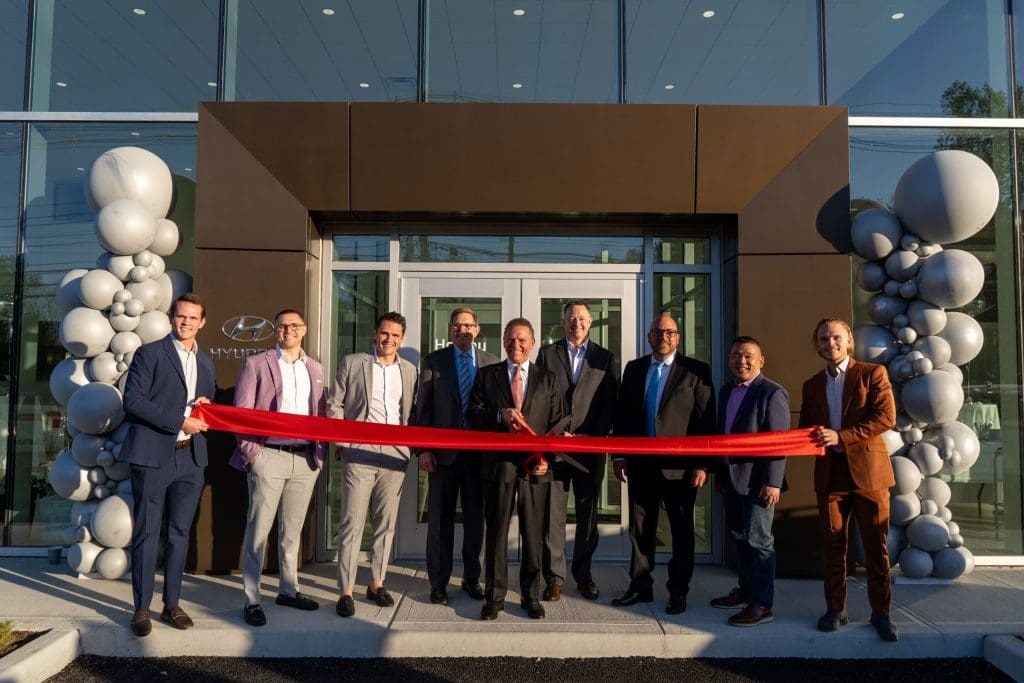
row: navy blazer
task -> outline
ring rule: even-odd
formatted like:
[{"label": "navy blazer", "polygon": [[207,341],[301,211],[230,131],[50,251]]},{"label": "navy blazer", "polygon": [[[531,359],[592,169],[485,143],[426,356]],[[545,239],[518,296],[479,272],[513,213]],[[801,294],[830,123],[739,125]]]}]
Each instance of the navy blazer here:
[{"label": "navy blazer", "polygon": [[[738,434],[781,431],[789,430],[791,422],[789,396],[785,388],[760,373],[753,380],[737,410],[733,423],[727,433]],[[742,495],[757,496],[765,483],[786,490],[785,457],[740,457],[731,456],[723,458],[733,489]],[[730,381],[723,385],[719,397],[719,432],[725,435],[727,427],[724,423],[729,397],[735,386],[735,381]]]},{"label": "navy blazer", "polygon": [[[183,368],[172,339],[168,337],[142,346],[135,352],[126,380],[124,396],[124,408],[131,425],[122,446],[122,455],[132,466],[159,467],[171,457],[184,419],[184,412],[188,397]],[[197,371],[196,396],[213,400],[215,392],[215,372],[212,359],[200,350],[197,354]],[[193,435],[193,454],[197,466],[205,467],[208,461],[206,439],[202,432]]]}]

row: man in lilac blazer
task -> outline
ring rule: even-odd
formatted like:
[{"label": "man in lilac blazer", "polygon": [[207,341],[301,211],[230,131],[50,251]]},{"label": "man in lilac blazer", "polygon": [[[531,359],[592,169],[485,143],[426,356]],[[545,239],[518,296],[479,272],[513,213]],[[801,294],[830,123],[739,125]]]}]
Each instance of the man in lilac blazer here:
[{"label": "man in lilac blazer", "polygon": [[[276,604],[306,610],[318,610],[319,604],[298,591],[298,557],[302,527],[324,458],[325,444],[286,437],[264,437],[239,434],[237,447],[230,461],[230,465],[246,472],[249,496],[246,528],[243,547],[243,582],[246,601],[242,618],[252,627],[266,624],[266,616],[260,605],[260,584],[268,536],[276,514],[278,521],[280,580]],[[235,392],[234,406],[299,415],[322,416],[325,412],[323,365],[304,354],[301,345],[307,328],[302,315],[295,310],[284,310],[275,317],[276,346],[271,350],[246,358],[240,371]]]}]

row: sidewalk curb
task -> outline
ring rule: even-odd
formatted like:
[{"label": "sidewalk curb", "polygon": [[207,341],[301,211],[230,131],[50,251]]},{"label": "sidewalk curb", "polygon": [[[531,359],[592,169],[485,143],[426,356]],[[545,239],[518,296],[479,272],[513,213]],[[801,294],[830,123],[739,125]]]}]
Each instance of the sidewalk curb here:
[{"label": "sidewalk curb", "polygon": [[44,680],[58,673],[76,659],[80,652],[80,637],[78,629],[52,629],[31,642],[0,659],[0,683],[33,683]]},{"label": "sidewalk curb", "polygon": [[1024,682],[1024,642],[1017,635],[994,635],[983,638],[983,652],[985,660],[1009,676],[1018,683]]}]

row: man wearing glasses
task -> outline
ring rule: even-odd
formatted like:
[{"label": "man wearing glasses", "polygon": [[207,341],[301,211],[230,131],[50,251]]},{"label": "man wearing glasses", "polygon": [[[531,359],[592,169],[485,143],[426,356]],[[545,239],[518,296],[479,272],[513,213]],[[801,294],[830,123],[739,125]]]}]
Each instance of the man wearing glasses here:
[{"label": "man wearing glasses", "polygon": [[[419,468],[428,473],[428,526],[426,547],[427,571],[431,588],[430,597],[431,603],[447,605],[447,588],[453,569],[456,506],[460,499],[463,519],[463,542],[462,546],[463,578],[460,587],[474,599],[483,600],[484,592],[479,582],[484,529],[480,452],[451,450],[418,450]],[[476,313],[471,308],[461,307],[450,312],[449,329],[452,344],[427,355],[421,363],[415,415],[412,423],[418,426],[454,429],[469,429],[465,416],[477,369],[499,362],[498,357],[474,346],[480,330]]]},{"label": "man wearing glasses", "polygon": [[[626,606],[653,601],[653,570],[655,563],[659,509],[664,504],[672,535],[672,555],[668,565],[668,600],[665,613],[679,614],[685,611],[689,584],[693,574],[695,541],[693,516],[697,489],[705,484],[707,477],[705,463],[690,457],[629,455],[615,458],[614,468],[617,479],[627,482],[630,502],[630,534],[632,545],[629,588],[611,603],[615,605]],[[709,366],[677,352],[680,338],[676,321],[668,315],[659,315],[651,324],[647,337],[652,353],[628,363],[624,372],[614,420],[614,433],[618,436],[690,436],[715,434],[716,425],[714,393]]]},{"label": "man wearing glasses", "polygon": [[[324,458],[325,444],[292,438],[237,435],[238,445],[229,464],[247,473],[249,500],[243,550],[243,585],[246,599],[243,620],[252,627],[266,624],[266,616],[260,604],[260,583],[269,533],[276,514],[278,521],[280,580],[276,604],[306,610],[317,610],[320,604],[298,591],[298,558],[302,527]],[[235,390],[234,406],[299,415],[323,416],[324,412],[324,372],[321,364],[305,354],[300,346],[307,330],[302,314],[289,309],[277,313],[275,331],[277,343],[273,349],[246,358],[240,371]]]}]

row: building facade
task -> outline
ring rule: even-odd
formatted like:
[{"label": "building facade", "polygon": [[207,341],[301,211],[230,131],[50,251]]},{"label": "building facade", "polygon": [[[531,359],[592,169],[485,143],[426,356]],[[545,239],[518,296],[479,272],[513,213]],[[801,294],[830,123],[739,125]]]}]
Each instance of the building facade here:
[{"label": "building facade", "polygon": [[[980,462],[951,484],[953,517],[980,563],[1024,561],[1021,454],[1020,139],[1024,132],[1021,40],[1013,0],[706,0],[216,0],[0,0],[0,312],[0,365],[7,430],[0,442],[3,546],[14,551],[59,543],[69,506],[47,489],[47,466],[65,445],[60,408],[49,395],[48,373],[63,358],[54,290],[66,271],[92,267],[100,252],[81,184],[94,158],[107,149],[131,144],[156,152],[174,172],[178,199],[173,216],[187,239],[169,265],[196,273],[197,289],[211,300],[210,320],[201,341],[217,360],[219,385],[230,392],[240,358],[268,340],[230,338],[234,317],[266,318],[285,306],[303,305],[311,322],[307,348],[333,370],[340,356],[366,348],[377,313],[398,308],[410,319],[405,352],[412,360],[446,342],[447,310],[466,300],[482,314],[480,343],[495,351],[502,321],[519,314],[535,321],[542,343],[558,337],[561,303],[585,297],[595,310],[594,336],[623,362],[645,352],[644,331],[653,312],[668,307],[683,323],[685,353],[710,363],[721,381],[728,342],[737,333],[765,340],[769,371],[799,397],[799,381],[816,366],[809,342],[812,321],[836,313],[867,321],[843,234],[851,210],[890,205],[899,175],[918,157],[938,149],[965,149],[989,162],[1001,183],[1001,205],[989,226],[961,245],[983,262],[987,279],[981,295],[963,309],[980,322],[987,338],[983,352],[963,369],[969,401],[960,415],[983,439]],[[213,464],[199,531],[217,537],[217,520],[242,532],[244,480]],[[308,556],[326,558],[333,552],[340,507],[337,465],[323,478],[312,518]],[[426,510],[423,480],[412,469],[395,551],[406,558],[422,555]],[[626,556],[623,492],[613,479],[601,494],[602,553],[609,558]],[[721,558],[719,504],[710,488],[698,500],[699,551],[711,562]],[[795,492],[779,517],[793,543],[815,529]],[[290,282],[287,302],[267,297],[264,309],[226,293],[278,281]],[[238,551],[230,544],[197,550],[199,568],[231,568]],[[834,212],[806,218],[800,208],[812,200]],[[841,125],[842,149],[830,142]]]}]

